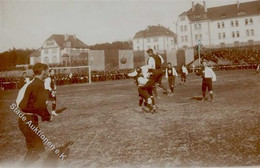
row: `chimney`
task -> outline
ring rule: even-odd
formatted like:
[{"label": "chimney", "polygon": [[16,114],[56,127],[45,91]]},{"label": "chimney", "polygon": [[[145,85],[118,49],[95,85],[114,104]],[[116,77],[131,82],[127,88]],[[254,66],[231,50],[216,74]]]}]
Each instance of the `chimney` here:
[{"label": "chimney", "polygon": [[207,11],[206,2],[204,0],[203,3],[205,14]]},{"label": "chimney", "polygon": [[67,41],[69,38],[69,34],[66,33],[64,36],[64,40]]},{"label": "chimney", "polygon": [[237,0],[237,8],[239,11],[239,7],[240,5],[238,0]]},{"label": "chimney", "polygon": [[192,12],[194,12],[194,2],[192,0]]}]

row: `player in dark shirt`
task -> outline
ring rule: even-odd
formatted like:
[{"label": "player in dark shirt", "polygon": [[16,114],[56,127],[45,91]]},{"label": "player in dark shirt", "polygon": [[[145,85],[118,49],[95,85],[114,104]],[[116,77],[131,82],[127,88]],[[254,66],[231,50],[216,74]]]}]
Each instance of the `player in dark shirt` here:
[{"label": "player in dark shirt", "polygon": [[26,120],[22,120],[19,116],[18,122],[19,124],[19,128],[25,137],[26,141],[27,148],[27,152],[24,159],[24,163],[29,164],[39,159],[41,153],[45,151],[44,145],[42,140],[37,134],[30,126],[38,127],[38,117],[40,117],[42,121],[51,121],[51,116],[47,109],[46,101],[48,100],[48,93],[45,89],[43,79],[48,75],[47,65],[39,63],[34,65],[33,70],[35,76],[33,80],[23,86],[23,88],[19,91],[18,96],[16,101],[17,105],[21,110],[25,114]]}]

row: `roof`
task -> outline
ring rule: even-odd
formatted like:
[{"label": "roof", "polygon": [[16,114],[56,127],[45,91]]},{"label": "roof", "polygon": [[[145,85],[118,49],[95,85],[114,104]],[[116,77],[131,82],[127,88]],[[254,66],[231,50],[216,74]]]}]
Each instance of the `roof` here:
[{"label": "roof", "polygon": [[134,37],[135,38],[147,37],[162,36],[167,36],[176,37],[175,33],[174,33],[167,28],[164,27],[160,25],[156,26],[149,26],[144,30],[142,30],[136,33]]},{"label": "roof", "polygon": [[194,11],[192,11],[192,8],[187,11],[186,13],[184,12],[180,15],[179,16],[187,15],[191,21],[198,21],[207,19],[212,20],[219,20],[228,18],[232,18],[248,16],[256,15],[260,15],[260,1],[258,0],[259,1],[254,1],[242,3],[239,3],[239,8],[237,8],[237,4],[233,4],[229,5],[215,7],[211,8],[207,8],[207,13],[205,10],[204,6],[198,3],[194,6]]},{"label": "roof", "polygon": [[77,38],[73,35],[68,35],[68,39],[65,41],[65,35],[55,34],[53,34],[53,35],[49,37],[46,41],[54,40],[58,45],[59,47],[63,49],[64,47],[65,49],[65,44],[66,44],[65,42],[71,42],[71,48],[88,48],[88,46],[83,42]]},{"label": "roof", "polygon": [[30,53],[29,57],[39,57],[41,54],[39,50],[34,51],[31,55]]}]

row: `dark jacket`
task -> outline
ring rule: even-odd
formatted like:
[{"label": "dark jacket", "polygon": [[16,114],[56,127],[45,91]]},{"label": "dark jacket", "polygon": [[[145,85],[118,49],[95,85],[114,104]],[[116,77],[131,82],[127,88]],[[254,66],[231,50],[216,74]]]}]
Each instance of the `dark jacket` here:
[{"label": "dark jacket", "polygon": [[44,87],[44,82],[41,80],[37,78],[35,78],[27,87],[23,95],[18,95],[23,97],[19,105],[20,109],[24,112],[26,113],[30,113],[39,115],[42,119],[42,121],[50,121],[50,118],[51,116],[47,109],[47,105],[46,102],[48,99],[48,92]]}]

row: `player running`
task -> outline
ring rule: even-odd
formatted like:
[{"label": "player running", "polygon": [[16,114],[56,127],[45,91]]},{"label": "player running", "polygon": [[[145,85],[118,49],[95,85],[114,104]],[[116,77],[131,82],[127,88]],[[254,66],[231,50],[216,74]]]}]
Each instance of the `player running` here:
[{"label": "player running", "polygon": [[188,74],[188,71],[184,64],[183,64],[181,68],[181,80],[183,85],[186,84],[186,78]]},{"label": "player running", "polygon": [[203,60],[202,65],[203,65],[202,69],[198,72],[195,74],[202,76],[202,94],[203,98],[202,101],[205,101],[206,99],[206,90],[208,89],[210,96],[210,101],[213,101],[213,89],[212,82],[216,81],[216,76],[213,70],[209,67],[208,68],[207,61],[208,60]]},{"label": "player running", "polygon": [[169,86],[171,91],[171,95],[173,94],[174,90],[175,83],[175,79],[178,75],[178,74],[175,69],[170,62],[167,64],[166,72],[165,75],[166,79],[168,79]]},{"label": "player running", "polygon": [[56,112],[56,100],[57,102],[56,93],[56,76],[55,71],[54,69],[50,69],[49,72],[49,74],[48,78],[45,79],[45,84],[44,82],[45,89],[49,91],[49,98],[52,104],[52,109],[51,114],[55,116],[59,115]]}]

